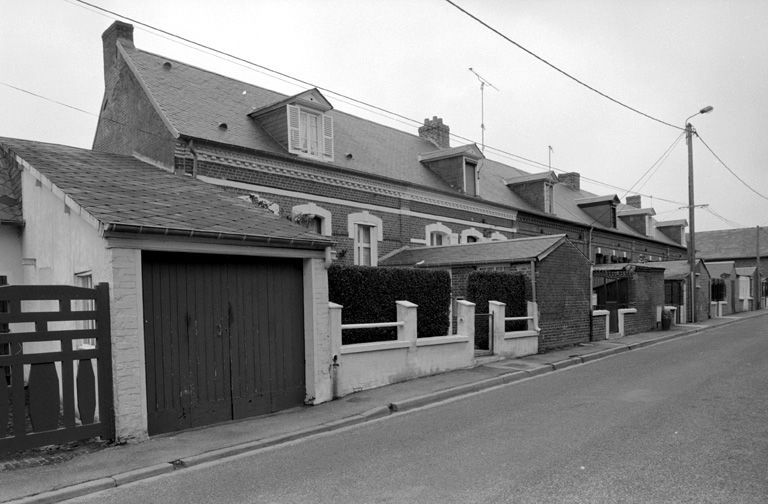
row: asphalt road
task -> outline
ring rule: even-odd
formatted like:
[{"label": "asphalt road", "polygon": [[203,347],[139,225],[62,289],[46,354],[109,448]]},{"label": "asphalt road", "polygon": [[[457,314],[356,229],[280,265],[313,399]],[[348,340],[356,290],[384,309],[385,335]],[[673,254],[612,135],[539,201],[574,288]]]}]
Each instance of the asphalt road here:
[{"label": "asphalt road", "polygon": [[469,503],[473,502],[548,503],[768,503],[768,327],[763,316],[722,328],[590,363],[409,413],[391,416],[382,420],[116,488],[75,501],[97,503],[202,502],[315,503]]}]

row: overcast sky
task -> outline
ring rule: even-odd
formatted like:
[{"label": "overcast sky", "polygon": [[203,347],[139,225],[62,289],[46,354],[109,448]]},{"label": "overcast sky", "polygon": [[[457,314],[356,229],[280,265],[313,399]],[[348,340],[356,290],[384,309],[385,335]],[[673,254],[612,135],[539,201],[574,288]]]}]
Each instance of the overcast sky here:
[{"label": "overcast sky", "polygon": [[[666,159],[637,183],[683,132],[632,112],[585,88],[542,63],[443,0],[256,0],[228,1],[91,0],[98,6],[300,79],[321,88],[335,108],[416,134],[419,124],[368,111],[332,93],[340,93],[421,122],[427,117],[441,116],[454,133],[481,143],[480,82],[467,68],[472,67],[499,90],[485,87],[486,156],[533,173],[547,170],[548,146],[552,146],[551,165],[557,171],[580,171],[584,188],[601,195],[615,193],[623,200],[629,188],[642,193],[644,206],[654,206],[659,220],[687,218],[688,188],[685,138],[678,141]],[[764,0],[454,0],[457,4],[534,53],[609,96],[662,121],[683,127],[686,118],[709,104],[715,111],[691,119],[704,142],[738,175],[761,195],[768,197],[768,29],[768,2]],[[71,0],[0,0],[0,135],[90,148],[103,93],[102,32],[116,19]],[[694,139],[695,203],[711,205],[696,212],[696,230],[768,225],[768,201],[743,185],[721,165],[699,140]],[[135,24],[136,47],[287,94],[296,94],[309,86],[216,57]],[[536,164],[502,153],[498,150],[541,163]],[[44,96],[47,101],[8,86]],[[617,187],[589,183],[584,177]],[[72,110],[54,101],[87,111]]]}]

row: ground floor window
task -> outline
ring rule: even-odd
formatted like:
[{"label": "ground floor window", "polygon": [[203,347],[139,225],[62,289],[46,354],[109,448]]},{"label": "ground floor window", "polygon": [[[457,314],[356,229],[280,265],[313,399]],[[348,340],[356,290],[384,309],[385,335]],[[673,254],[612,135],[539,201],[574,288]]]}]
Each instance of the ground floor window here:
[{"label": "ground floor window", "polygon": [[372,233],[372,226],[360,224],[356,224],[355,249],[355,264],[369,266],[373,265],[372,262],[372,241],[371,237]]},{"label": "ground floor window", "polygon": [[378,260],[378,242],[383,240],[383,225],[381,219],[365,211],[357,213],[353,213],[348,216],[348,235],[353,241],[354,265],[377,266]]}]

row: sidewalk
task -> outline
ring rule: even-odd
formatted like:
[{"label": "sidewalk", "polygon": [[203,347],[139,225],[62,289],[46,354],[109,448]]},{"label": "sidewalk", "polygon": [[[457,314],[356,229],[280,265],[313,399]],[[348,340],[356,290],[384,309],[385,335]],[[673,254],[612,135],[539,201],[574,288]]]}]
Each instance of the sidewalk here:
[{"label": "sidewalk", "polygon": [[672,330],[643,333],[622,338],[596,342],[517,359],[489,360],[480,359],[476,367],[409,381],[357,393],[318,406],[297,408],[271,415],[155,437],[142,443],[111,447],[78,456],[58,464],[0,472],[0,502],[19,502],[32,503],[57,502],[172,471],[359,423],[430,404],[453,397],[516,381],[576,365],[753,317],[768,315],[768,310],[760,310],[707,321],[694,325],[675,326]]}]

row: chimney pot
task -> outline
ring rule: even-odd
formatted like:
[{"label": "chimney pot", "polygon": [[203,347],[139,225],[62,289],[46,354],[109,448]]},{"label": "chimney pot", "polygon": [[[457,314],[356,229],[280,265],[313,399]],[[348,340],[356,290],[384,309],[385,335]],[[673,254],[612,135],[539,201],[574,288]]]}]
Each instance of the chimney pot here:
[{"label": "chimney pot", "polygon": [[571,172],[567,173],[559,174],[558,179],[559,181],[569,187],[575,190],[580,190],[580,174],[577,172]]},{"label": "chimney pot", "polygon": [[424,119],[424,125],[419,128],[418,131],[420,137],[429,140],[435,144],[440,148],[450,148],[450,129],[447,125],[443,124],[443,119],[436,116],[431,119]]},{"label": "chimney pot", "polygon": [[103,47],[103,55],[105,83],[109,83],[109,76],[115,71],[113,67],[116,64],[118,51],[116,45],[117,41],[120,40],[126,45],[130,47],[134,47],[133,38],[133,25],[120,21],[115,21],[111,26],[106,29],[102,35]]},{"label": "chimney pot", "polygon": [[626,205],[639,209],[642,208],[642,203],[641,199],[642,199],[640,195],[634,195],[630,196],[626,196]]}]

